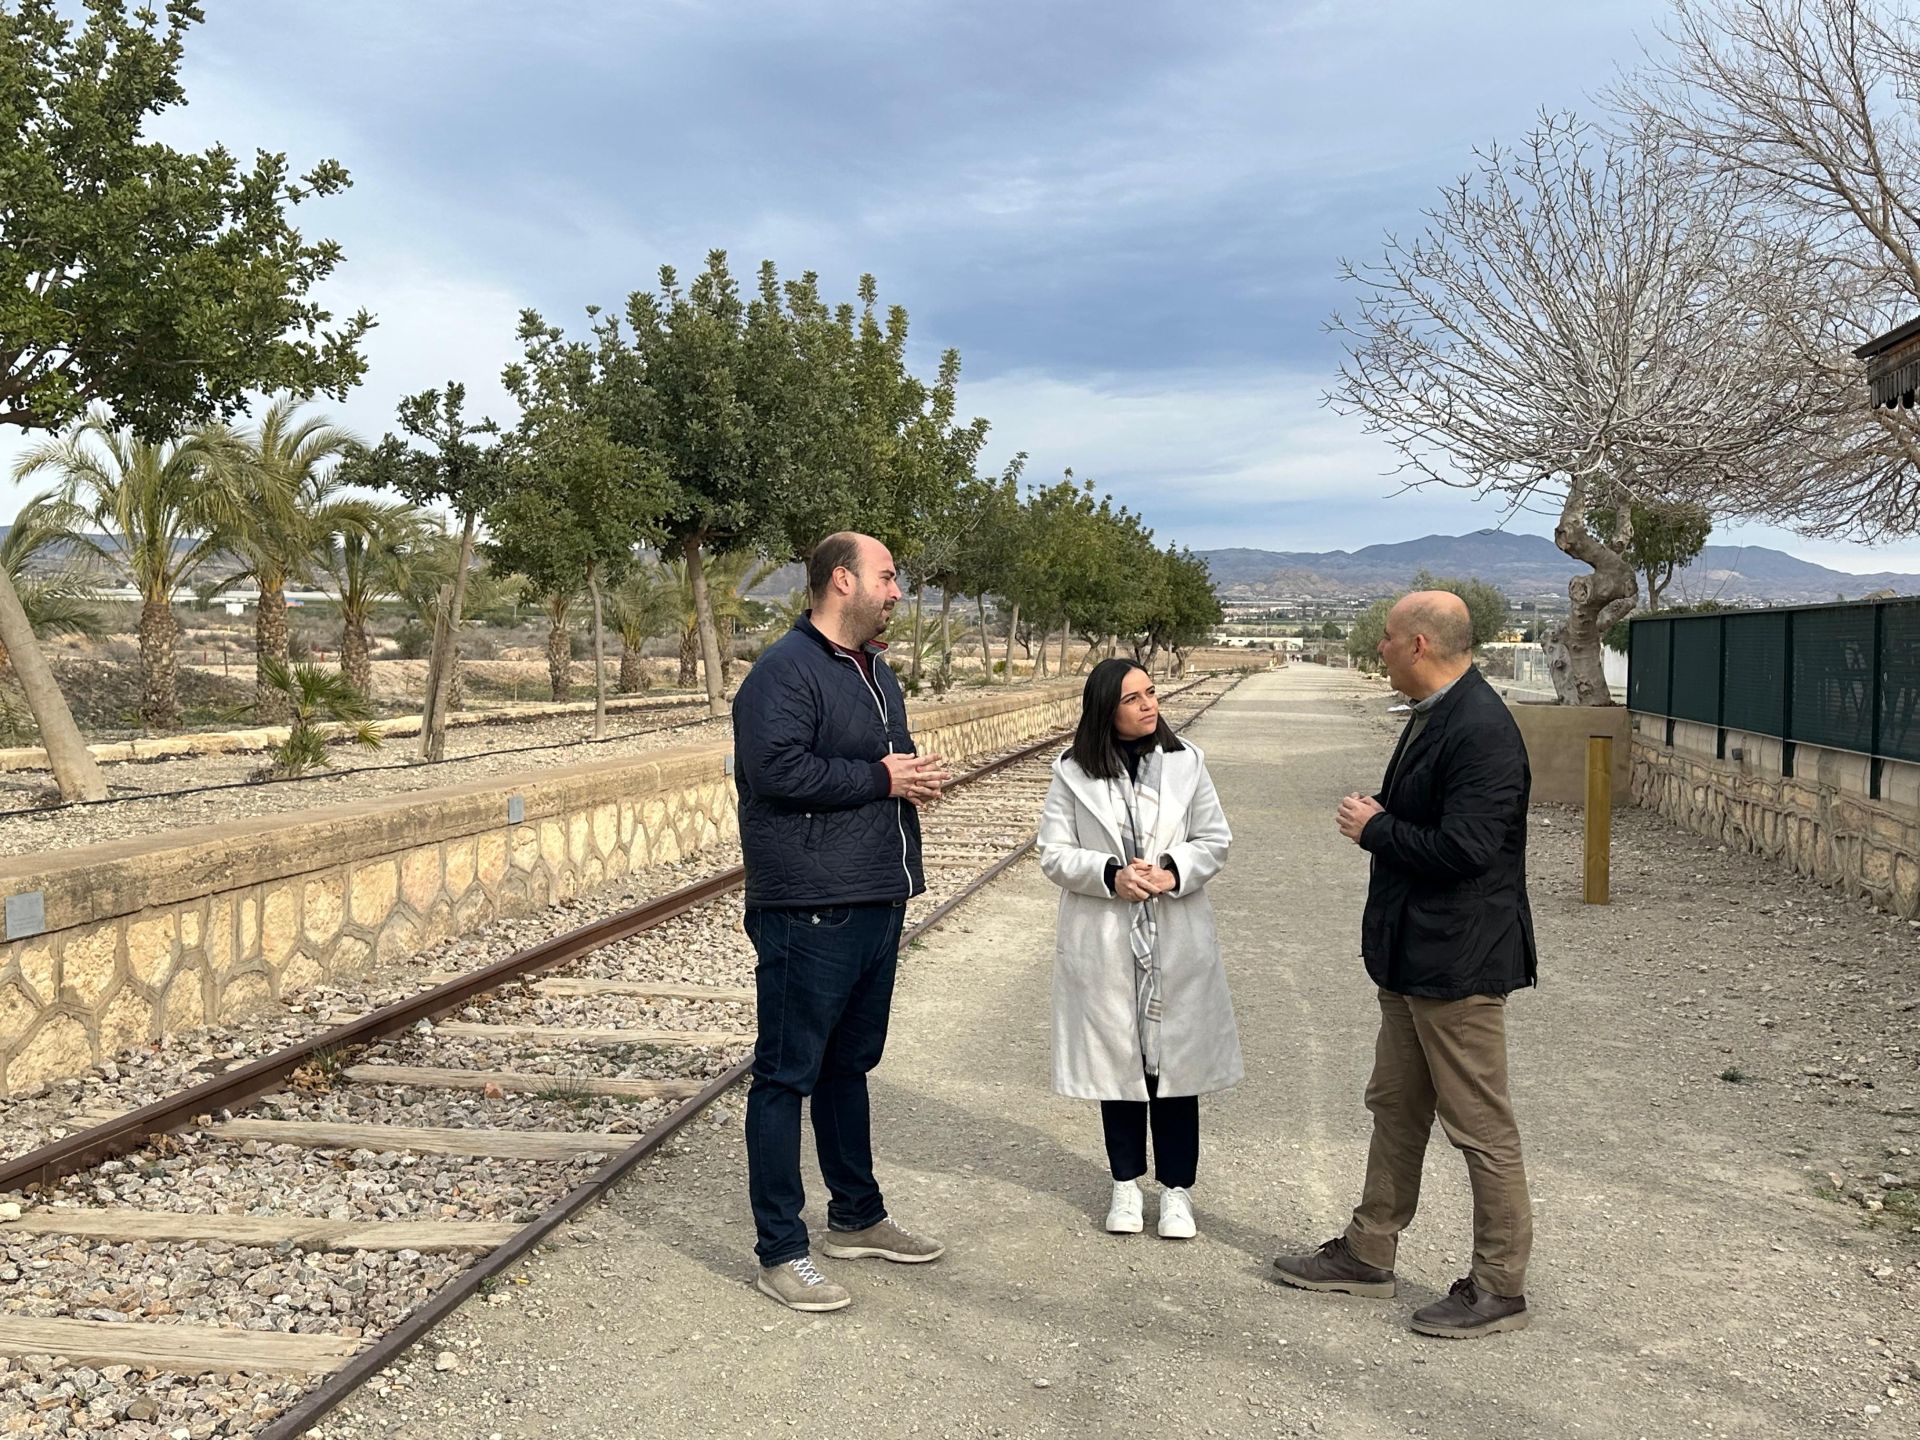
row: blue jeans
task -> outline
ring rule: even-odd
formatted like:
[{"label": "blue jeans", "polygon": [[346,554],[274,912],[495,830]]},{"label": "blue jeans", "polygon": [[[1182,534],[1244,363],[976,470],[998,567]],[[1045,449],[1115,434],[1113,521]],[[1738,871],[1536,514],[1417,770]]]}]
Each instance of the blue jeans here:
[{"label": "blue jeans", "polygon": [[745,1122],[750,1201],[757,1229],[756,1253],[762,1266],[778,1265],[809,1251],[800,1163],[802,1097],[809,1097],[819,1166],[829,1191],[828,1226],[836,1230],[860,1230],[885,1218],[885,1203],[873,1173],[867,1075],[881,1060],[886,1038],[905,906],[885,903],[809,909],[748,908],[744,925],[757,953],[758,1034]]}]

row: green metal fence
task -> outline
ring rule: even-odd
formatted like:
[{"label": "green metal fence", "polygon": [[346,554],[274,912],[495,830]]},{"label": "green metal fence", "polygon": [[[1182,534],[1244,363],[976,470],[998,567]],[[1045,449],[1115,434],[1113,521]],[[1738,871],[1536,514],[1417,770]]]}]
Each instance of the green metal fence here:
[{"label": "green metal fence", "polygon": [[1775,737],[1785,742],[1784,769],[1791,775],[1794,746],[1805,743],[1872,756],[1873,791],[1877,795],[1881,760],[1920,760],[1920,597],[1879,601],[1699,615],[1652,616],[1636,619],[1630,627],[1629,708],[1668,719],[1667,741],[1671,744],[1673,721],[1691,721],[1718,727],[1718,752],[1724,757],[1728,730]]}]

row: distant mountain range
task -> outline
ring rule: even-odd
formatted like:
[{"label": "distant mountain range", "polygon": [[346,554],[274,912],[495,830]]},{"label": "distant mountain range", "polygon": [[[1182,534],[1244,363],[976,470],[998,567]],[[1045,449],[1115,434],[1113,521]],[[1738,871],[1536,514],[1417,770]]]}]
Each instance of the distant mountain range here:
[{"label": "distant mountain range", "polygon": [[[1369,546],[1356,551],[1288,552],[1235,548],[1201,552],[1223,598],[1246,600],[1298,596],[1318,599],[1371,598],[1403,589],[1422,567],[1440,576],[1478,578],[1499,587],[1516,603],[1549,596],[1565,599],[1567,580],[1586,569],[1542,536],[1488,531],[1455,536],[1432,535],[1415,540]],[[1766,547],[1709,545],[1690,567],[1678,574],[1667,593],[1672,601],[1713,599],[1752,603],[1807,603],[1859,597],[1881,590],[1920,595],[1920,575],[1887,572],[1859,575],[1839,571]]]}]

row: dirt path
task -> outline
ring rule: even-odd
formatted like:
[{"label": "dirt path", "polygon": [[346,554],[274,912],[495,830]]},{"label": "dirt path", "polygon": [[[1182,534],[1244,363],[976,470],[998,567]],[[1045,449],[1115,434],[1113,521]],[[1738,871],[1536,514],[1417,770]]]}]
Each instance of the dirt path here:
[{"label": "dirt path", "polygon": [[1420,1340],[1404,1320],[1465,1270],[1469,1219],[1463,1166],[1436,1133],[1422,1212],[1402,1249],[1400,1299],[1371,1302],[1284,1292],[1264,1278],[1271,1255],[1336,1234],[1360,1181],[1374,1005],[1354,951],[1365,866],[1329,821],[1338,794],[1376,781],[1392,734],[1380,686],[1306,667],[1246,682],[1197,729],[1236,832],[1234,853],[1215,891],[1249,1067],[1245,1085],[1205,1103],[1196,1242],[1101,1234],[1106,1186],[1095,1108],[1047,1092],[1047,988],[1054,892],[1029,863],[916,950],[904,964],[889,1059],[875,1077],[876,1148],[896,1216],[949,1242],[949,1256],[930,1268],[825,1262],[856,1291],[853,1309],[821,1318],[787,1313],[753,1292],[737,1095],[500,1293],[474,1305],[320,1435],[433,1437],[795,1434],[973,1436],[1649,1437],[1912,1433],[1920,1385],[1920,1219],[1906,1211],[1919,1165],[1916,932],[1634,812],[1619,817],[1613,907],[1579,905],[1577,816],[1536,811],[1533,883],[1546,985],[1513,1004],[1514,1082],[1538,1210],[1531,1331],[1467,1344]]}]

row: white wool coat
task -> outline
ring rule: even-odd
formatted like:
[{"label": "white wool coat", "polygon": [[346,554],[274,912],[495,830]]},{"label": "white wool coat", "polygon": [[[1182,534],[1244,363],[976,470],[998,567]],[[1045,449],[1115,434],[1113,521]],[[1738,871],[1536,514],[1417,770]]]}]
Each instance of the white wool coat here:
[{"label": "white wool coat", "polygon": [[[1060,1094],[1078,1098],[1145,1101],[1147,1096],[1136,1018],[1135,967],[1130,941],[1131,905],[1108,892],[1104,876],[1109,860],[1125,860],[1120,820],[1107,782],[1092,779],[1065,753],[1055,763],[1037,841],[1042,872],[1062,889],[1053,978],[1053,1085]],[[1158,955],[1162,976],[1161,1064],[1158,1094],[1193,1095],[1229,1088],[1245,1074],[1207,885],[1225,862],[1231,834],[1200,750],[1185,741],[1182,749],[1163,753],[1159,819],[1147,856],[1169,855],[1178,874],[1178,888],[1158,898]]]}]

